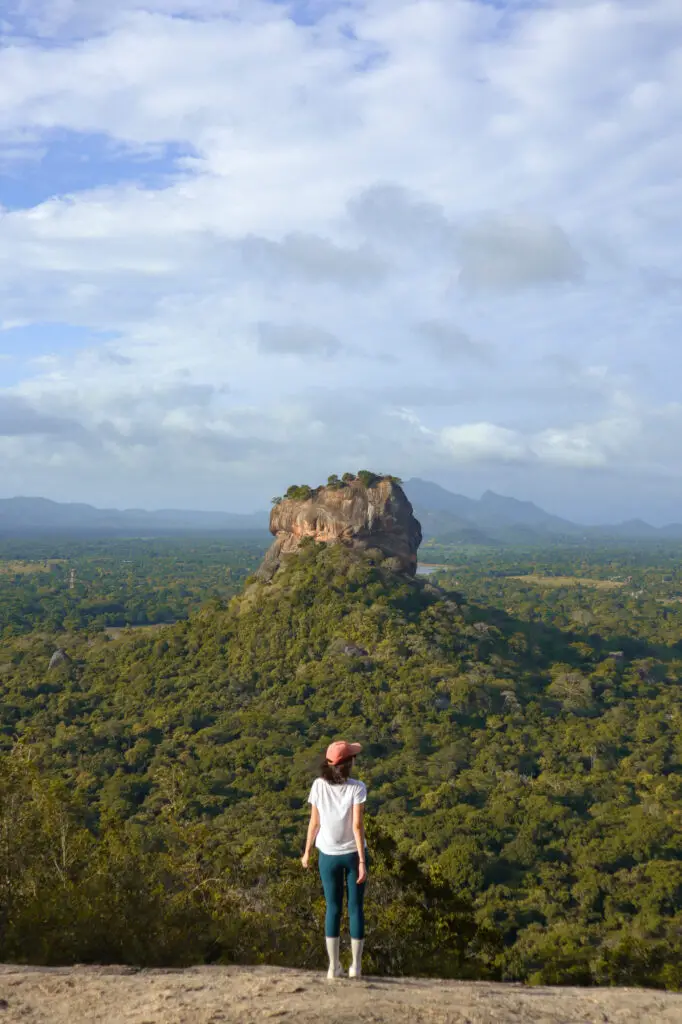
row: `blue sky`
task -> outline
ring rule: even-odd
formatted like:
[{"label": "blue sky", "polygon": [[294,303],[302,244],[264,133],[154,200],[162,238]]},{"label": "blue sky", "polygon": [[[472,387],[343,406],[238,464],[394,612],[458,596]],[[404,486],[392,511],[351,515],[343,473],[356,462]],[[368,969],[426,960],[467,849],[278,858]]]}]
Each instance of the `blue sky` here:
[{"label": "blue sky", "polygon": [[360,0],[298,4],[227,0],[11,0],[0,15],[0,494],[33,494],[112,506],[256,509],[293,481],[312,482],[360,466],[429,478],[474,497],[490,487],[590,523],[639,515],[659,523],[682,518],[682,404],[678,388],[682,307],[682,9],[676,0],[564,0],[504,4],[457,0]]},{"label": "blue sky", "polygon": [[23,153],[12,152],[0,165],[0,207],[6,210],[28,209],[50,200],[97,188],[122,186],[126,183],[148,189],[161,189],[173,183],[181,173],[179,162],[191,153],[171,143],[150,148],[149,152],[119,145],[104,134],[54,130],[43,135],[37,153],[35,144],[26,148]]}]

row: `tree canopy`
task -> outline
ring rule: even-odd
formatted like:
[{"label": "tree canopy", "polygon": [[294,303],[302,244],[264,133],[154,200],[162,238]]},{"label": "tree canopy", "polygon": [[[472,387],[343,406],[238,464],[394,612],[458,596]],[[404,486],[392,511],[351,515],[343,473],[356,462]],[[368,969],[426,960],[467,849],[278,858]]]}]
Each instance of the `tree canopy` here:
[{"label": "tree canopy", "polygon": [[[486,553],[452,562],[433,582],[396,575],[382,557],[310,542],[288,559],[269,585],[249,579],[236,596],[217,593],[183,620],[152,633],[134,632],[114,639],[94,624],[6,632],[0,646],[0,826],[11,841],[0,846],[2,957],[53,962],[104,958],[133,963],[246,962],[321,965],[321,894],[316,880],[297,865],[305,828],[307,792],[321,751],[339,735],[364,744],[357,774],[367,783],[373,869],[368,970],[523,980],[542,983],[619,983],[682,987],[682,654],[679,605],[638,590],[643,580],[674,590],[676,569],[633,565],[628,585],[596,588],[593,580],[622,574],[598,559],[555,555],[556,565],[527,565],[518,554],[491,564]],[[547,586],[549,571],[587,582]],[[65,648],[70,660],[47,670],[56,645]]]}]

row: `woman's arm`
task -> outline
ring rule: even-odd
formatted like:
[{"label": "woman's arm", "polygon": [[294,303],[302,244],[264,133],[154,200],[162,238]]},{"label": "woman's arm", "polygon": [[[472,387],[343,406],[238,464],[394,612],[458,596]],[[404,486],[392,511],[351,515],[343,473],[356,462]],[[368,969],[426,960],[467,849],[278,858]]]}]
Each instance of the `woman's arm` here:
[{"label": "woman's arm", "polygon": [[367,877],[366,862],[366,853],[364,827],[364,803],[353,805],[353,831],[359,858],[359,865],[358,884],[364,883]]},{"label": "woman's arm", "polygon": [[309,863],[309,859],[312,848],[320,829],[320,821],[319,810],[314,804],[311,808],[311,812],[307,835],[305,850],[301,860],[303,867],[308,869]]}]

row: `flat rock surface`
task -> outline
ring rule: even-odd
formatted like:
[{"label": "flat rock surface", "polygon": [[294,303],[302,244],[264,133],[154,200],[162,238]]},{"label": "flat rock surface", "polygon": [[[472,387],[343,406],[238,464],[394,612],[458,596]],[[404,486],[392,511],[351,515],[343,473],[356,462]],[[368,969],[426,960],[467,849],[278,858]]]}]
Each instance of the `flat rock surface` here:
[{"label": "flat rock surface", "polygon": [[259,967],[204,967],[181,970],[138,970],[114,967],[34,968],[0,966],[0,1021],[27,1024],[217,1024],[271,1021],[300,1024],[356,1024],[364,1022],[388,1022],[396,1024],[573,1024],[682,1024],[682,995],[641,989],[528,988],[521,985],[382,978],[329,982],[323,973]]}]

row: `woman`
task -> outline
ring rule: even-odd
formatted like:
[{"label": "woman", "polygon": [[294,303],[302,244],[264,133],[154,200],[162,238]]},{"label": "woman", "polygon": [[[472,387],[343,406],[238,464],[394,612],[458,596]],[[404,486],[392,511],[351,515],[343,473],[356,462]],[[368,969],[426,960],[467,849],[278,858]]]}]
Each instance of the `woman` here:
[{"label": "woman", "polygon": [[325,935],[329,960],[328,979],[334,979],[344,975],[339,959],[340,929],[344,887],[347,891],[352,953],[352,963],[349,970],[349,978],[360,978],[364,938],[364,897],[367,874],[367,856],[364,829],[364,806],[366,799],[366,786],[349,776],[355,759],[361,748],[360,744],[338,741],[329,746],[320,768],[320,776],[313,784],[309,797],[311,813],[305,850],[302,859],[303,868],[308,868],[313,842],[319,851],[319,868],[326,901]]}]

